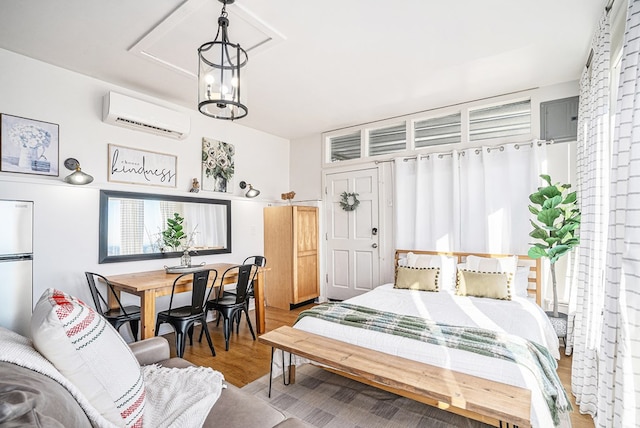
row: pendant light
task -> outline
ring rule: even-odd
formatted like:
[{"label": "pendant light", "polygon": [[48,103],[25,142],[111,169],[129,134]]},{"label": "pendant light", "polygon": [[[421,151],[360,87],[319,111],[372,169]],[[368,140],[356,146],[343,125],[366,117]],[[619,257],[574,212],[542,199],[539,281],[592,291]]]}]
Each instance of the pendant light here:
[{"label": "pendant light", "polygon": [[229,21],[227,17],[226,6],[236,0],[218,0],[223,4],[221,15],[218,19],[218,29],[215,39],[200,46],[198,50],[199,65],[198,74],[198,109],[202,114],[218,119],[233,120],[245,117],[248,113],[247,107],[242,103],[241,94],[241,69],[247,64],[248,58],[246,51],[241,48],[239,44],[230,42],[228,36]]}]

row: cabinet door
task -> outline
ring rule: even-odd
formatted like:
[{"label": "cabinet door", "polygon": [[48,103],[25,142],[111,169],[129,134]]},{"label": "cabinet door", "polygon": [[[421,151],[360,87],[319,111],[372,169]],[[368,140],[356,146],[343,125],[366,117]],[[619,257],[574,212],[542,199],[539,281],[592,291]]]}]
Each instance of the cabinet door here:
[{"label": "cabinet door", "polygon": [[296,304],[319,296],[318,267],[318,210],[314,207],[294,207],[295,211],[294,216],[294,228],[295,264],[293,295],[293,303]]}]

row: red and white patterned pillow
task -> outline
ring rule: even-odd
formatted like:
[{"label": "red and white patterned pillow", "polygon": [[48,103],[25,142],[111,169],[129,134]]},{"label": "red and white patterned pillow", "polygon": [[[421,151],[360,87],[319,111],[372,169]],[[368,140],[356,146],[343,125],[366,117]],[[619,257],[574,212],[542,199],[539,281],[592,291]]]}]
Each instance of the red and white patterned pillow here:
[{"label": "red and white patterned pillow", "polygon": [[56,289],[48,289],[43,293],[34,310],[31,321],[31,333],[34,347],[44,356],[71,382],[79,389],[104,418],[118,426],[135,427],[142,427],[145,404],[145,386],[139,363],[126,343],[115,329],[101,316],[90,307],[78,299]]}]

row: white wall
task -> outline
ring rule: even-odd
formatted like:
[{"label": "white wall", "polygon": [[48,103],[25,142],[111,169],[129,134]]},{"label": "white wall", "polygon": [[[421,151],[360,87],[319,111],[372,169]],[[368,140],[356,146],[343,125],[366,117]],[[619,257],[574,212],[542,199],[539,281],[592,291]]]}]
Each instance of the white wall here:
[{"label": "white wall", "polygon": [[[181,195],[232,200],[232,254],[194,257],[194,262],[241,262],[246,256],[263,253],[263,229],[262,208],[280,198],[280,193],[289,190],[289,141],[233,123],[205,117],[195,110],[190,110],[85,76],[0,49],[0,112],[59,124],[60,136],[59,177],[50,177],[0,172],[0,199],[34,200],[34,303],[46,288],[55,287],[89,301],[90,297],[83,272],[90,271],[106,274],[124,273],[162,268],[169,261],[160,260],[120,263],[98,264],[99,189],[104,189]],[[175,140],[110,125],[102,122],[102,97],[109,91],[118,92],[186,113],[191,117],[191,132],[186,140]],[[178,159],[176,189],[107,182],[107,148],[109,143],[175,155]],[[193,177],[201,178],[201,137],[218,139],[236,145],[234,187],[233,194],[201,191],[197,194],[188,193]],[[95,178],[94,182],[85,186],[72,186],[61,181],[69,172],[62,164],[68,156],[79,160],[83,170]],[[262,191],[256,199],[245,199],[237,184],[243,179]]]}]

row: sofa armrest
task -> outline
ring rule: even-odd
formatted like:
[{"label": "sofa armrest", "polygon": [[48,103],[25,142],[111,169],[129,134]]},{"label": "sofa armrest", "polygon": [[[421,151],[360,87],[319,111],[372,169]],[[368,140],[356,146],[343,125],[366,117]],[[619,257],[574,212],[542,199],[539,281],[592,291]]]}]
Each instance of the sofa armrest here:
[{"label": "sofa armrest", "polygon": [[153,338],[146,339],[136,342],[130,343],[129,345],[134,355],[138,360],[141,365],[147,365],[156,363],[170,358],[170,348],[167,340],[162,337],[151,337]]}]

